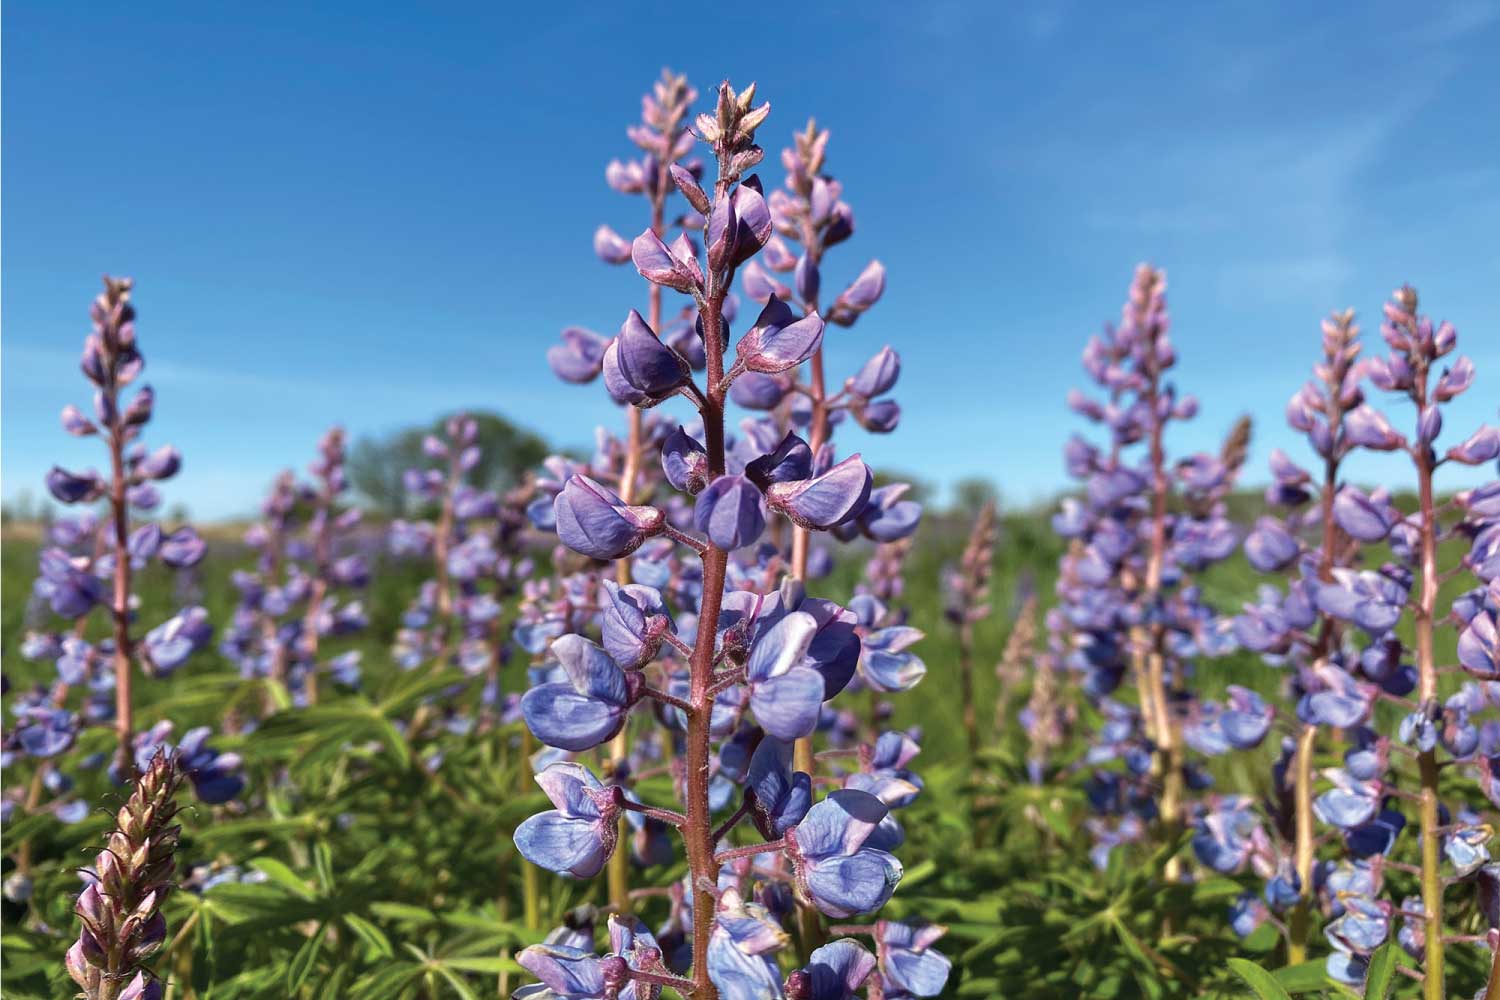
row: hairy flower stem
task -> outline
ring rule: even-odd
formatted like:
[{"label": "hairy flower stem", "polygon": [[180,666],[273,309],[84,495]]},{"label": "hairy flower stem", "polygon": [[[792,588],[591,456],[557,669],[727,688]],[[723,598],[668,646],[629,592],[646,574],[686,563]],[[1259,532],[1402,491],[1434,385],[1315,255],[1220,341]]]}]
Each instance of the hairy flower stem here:
[{"label": "hairy flower stem", "polygon": [[[964,550],[959,570],[953,584],[954,590],[949,616],[958,626],[958,652],[962,705],[962,721],[966,733],[969,764],[972,769],[977,760],[980,746],[974,676],[974,622],[987,613],[988,584],[992,569],[996,531],[996,508],[993,502],[987,502],[977,516]],[[1007,697],[1009,692],[1002,692],[1001,698]]]},{"label": "hairy flower stem", "polygon": [[[626,449],[619,487],[619,495],[625,504],[637,503],[636,489],[643,449],[643,411],[630,405],[627,409],[628,427]],[[627,915],[632,912],[629,875],[629,851],[617,850],[610,858],[607,875],[610,905],[620,914]],[[664,214],[666,193],[671,187],[669,162],[663,158],[658,165],[656,182],[651,196],[652,212],[651,229],[660,237],[664,231]],[[610,744],[611,768],[617,776],[623,773],[628,761],[630,750],[629,727],[628,722]],[[660,330],[662,314],[662,287],[653,283],[648,286],[648,323],[652,330]],[[615,562],[616,583],[623,587],[631,582],[629,559],[620,559]],[[629,835],[628,825],[622,813],[618,823],[618,837],[623,843]]]},{"label": "hairy flower stem", "polygon": [[[1293,964],[1305,960],[1310,927],[1314,888],[1313,877],[1316,845],[1313,810],[1313,762],[1316,754],[1317,725],[1306,723],[1298,736],[1294,765],[1294,863],[1299,882],[1299,899],[1288,919],[1288,961]],[[1319,580],[1331,582],[1340,538],[1333,512],[1341,458],[1336,448],[1325,459],[1325,473],[1321,499],[1322,539],[1319,560]],[[1341,333],[1326,386],[1328,399],[1327,416],[1332,441],[1338,442],[1343,418],[1342,385],[1344,364],[1337,361],[1355,334],[1351,311],[1337,319]],[[1325,614],[1313,654],[1314,662],[1322,659],[1337,642],[1338,632],[1335,621]]]},{"label": "hairy flower stem", "polygon": [[[113,620],[117,753],[117,761],[122,781],[134,780],[132,673],[131,668],[132,645],[129,628],[129,601],[131,590],[131,558],[128,546],[129,533],[127,488],[128,482],[124,462],[124,429],[117,419],[108,433],[112,472],[110,503],[113,518],[114,552],[113,596],[111,610]],[[105,391],[109,400],[107,412],[118,413],[118,389],[112,383]]]},{"label": "hairy flower stem", "polygon": [[[810,361],[810,392],[812,408],[809,443],[811,454],[817,455],[829,436],[826,384],[823,350],[821,340]],[[809,529],[794,525],[792,544],[792,576],[799,581],[806,582],[811,533]],[[802,224],[802,241],[805,252],[814,267],[820,266],[823,249],[822,238],[809,215],[804,217]],[[794,768],[809,774],[815,774],[813,738],[809,735],[796,740],[794,746]],[[805,314],[818,312],[818,303],[815,298],[804,303]],[[804,925],[809,916],[804,912]],[[805,196],[811,191],[800,192]]]},{"label": "hairy flower stem", "polygon": [[446,661],[453,614],[453,606],[448,567],[448,559],[455,516],[454,503],[454,494],[462,476],[459,455],[450,457],[450,469],[434,539],[435,575],[438,587],[437,600],[437,613],[440,644],[439,654],[434,660],[434,670],[440,670]]},{"label": "hairy flower stem", "polygon": [[318,703],[318,683],[317,658],[320,640],[317,624],[320,610],[328,591],[332,550],[334,487],[333,479],[325,478],[317,494],[314,521],[317,527],[314,539],[314,580],[302,624],[302,639],[309,665],[304,682],[304,691],[309,707]]},{"label": "hairy flower stem", "polygon": [[[1144,693],[1149,700],[1149,714],[1154,716],[1153,736],[1158,749],[1153,767],[1163,784],[1159,818],[1169,838],[1175,836],[1182,823],[1181,811],[1183,790],[1181,741],[1172,718],[1165,674],[1164,626],[1156,623],[1136,630],[1134,660],[1139,685],[1142,666],[1145,673]],[[1165,419],[1160,410],[1160,373],[1155,360],[1156,324],[1149,324],[1151,344],[1147,349],[1151,358],[1149,384],[1144,400],[1151,417],[1149,448],[1152,502],[1148,555],[1141,604],[1148,609],[1154,609],[1161,597],[1161,580],[1166,551],[1167,502],[1169,489],[1163,441]],[[1176,879],[1181,863],[1174,857],[1168,863],[1166,874],[1169,879]]]},{"label": "hairy flower stem", "polygon": [[1312,789],[1313,758],[1315,750],[1317,731],[1316,725],[1305,724],[1299,733],[1295,751],[1295,775],[1294,779],[1295,867],[1300,883],[1300,898],[1289,916],[1288,959],[1289,965],[1305,961],[1310,924],[1310,897],[1315,843],[1313,834]]},{"label": "hairy flower stem", "polygon": [[965,731],[969,763],[972,767],[979,755],[979,739],[974,678],[973,653],[973,628],[971,622],[965,621],[959,628],[959,660],[962,707],[962,720]]},{"label": "hairy flower stem", "polygon": [[[709,975],[708,946],[716,921],[719,863],[715,856],[714,829],[709,798],[711,742],[712,688],[717,630],[727,572],[728,552],[711,544],[702,555],[703,585],[699,621],[707,624],[698,631],[690,662],[690,686],[685,753],[687,823],[681,828],[690,869],[693,908],[692,975],[694,1000],[717,1000],[718,992]],[[721,312],[733,275],[732,267],[722,276],[710,272],[700,309],[706,360],[707,393],[700,407],[709,478],[726,474],[724,411],[724,335]],[[721,150],[715,200],[727,197],[731,182],[726,155]]]},{"label": "hairy flower stem", "polygon": [[[1440,1000],[1445,995],[1443,927],[1443,883],[1439,869],[1440,851],[1438,786],[1439,773],[1434,747],[1419,754],[1420,785],[1421,893],[1427,921],[1425,934],[1424,993],[1427,1000]],[[1433,492],[1433,459],[1429,446],[1419,441],[1413,448],[1419,486],[1420,586],[1415,622],[1419,703],[1430,704],[1437,698],[1437,673],[1433,642],[1434,617],[1439,583],[1436,565],[1436,525]],[[1424,370],[1416,380],[1416,398],[1419,414],[1427,404],[1427,376]]]}]

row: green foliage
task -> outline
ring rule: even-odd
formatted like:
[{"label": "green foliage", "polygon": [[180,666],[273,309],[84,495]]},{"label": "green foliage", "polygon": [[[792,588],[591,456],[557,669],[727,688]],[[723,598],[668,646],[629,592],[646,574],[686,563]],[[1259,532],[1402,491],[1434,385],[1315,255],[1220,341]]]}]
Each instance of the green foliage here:
[{"label": "green foliage", "polygon": [[[519,724],[462,733],[434,725],[414,739],[406,722],[420,706],[473,708],[480,692],[458,672],[398,671],[388,648],[422,567],[382,558],[366,598],[372,627],[338,645],[364,652],[364,691],[328,690],[317,708],[292,708],[279,688],[245,679],[209,649],[173,677],[139,684],[141,724],[170,715],[180,728],[218,723],[227,709],[247,719],[270,712],[253,731],[214,743],[242,755],[260,804],[187,809],[182,857],[222,877],[209,890],[188,870],[167,904],[169,947],[157,966],[173,982],[173,1000],[348,997],[360,1000],[506,996],[525,980],[513,957],[582,903],[604,904],[605,881],[569,882],[540,873],[541,920],[525,926],[522,867],[508,833],[546,802],[529,777]],[[1106,872],[1091,864],[1076,739],[1057,754],[1039,785],[1027,774],[1025,737],[1011,721],[993,728],[998,683],[993,670],[1024,594],[1050,595],[1060,544],[1041,515],[1006,514],[995,558],[992,615],[976,624],[978,699],[987,744],[977,769],[967,766],[955,684],[956,638],[943,618],[939,571],[959,557],[969,525],[962,517],[931,517],[908,560],[906,604],[927,637],[918,647],[930,669],[927,681],[895,702],[894,726],[922,726],[924,794],[902,814],[906,875],[886,915],[943,922],[950,930],[938,947],[954,961],[948,997],[1105,998],[1216,996],[1349,996],[1324,977],[1322,952],[1290,968],[1271,926],[1240,942],[1228,928],[1227,909],[1237,895],[1260,888],[1252,876],[1170,883],[1162,875],[1172,857],[1190,858],[1182,844],[1115,852]],[[16,817],[3,829],[7,845],[30,841],[37,875],[32,906],[4,902],[3,971],[6,997],[58,997],[72,993],[60,960],[75,930],[76,867],[87,862],[111,822],[103,810],[71,827],[47,813]],[[17,655],[37,552],[35,541],[8,532],[4,546],[3,649],[5,674],[18,690],[47,674]],[[198,586],[214,620],[225,621],[234,599],[229,573],[246,558],[234,537],[213,537]],[[1205,666],[1195,682],[1210,696],[1232,681],[1272,693],[1282,677],[1244,654]],[[1252,594],[1258,576],[1233,559],[1203,580],[1215,602],[1231,608]],[[154,568],[141,578],[142,621],[159,622],[173,609],[176,580]],[[1215,765],[1224,785],[1263,792],[1268,759],[1240,753]],[[1451,950],[1452,994],[1469,996],[1484,979],[1479,948]],[[108,810],[121,799],[101,771],[76,771],[79,794]],[[863,559],[852,551],[818,593],[845,598],[857,582]],[[1412,989],[1390,949],[1373,962],[1372,983],[1380,971],[1396,997]],[[666,917],[665,900],[643,899],[639,913],[654,928]],[[681,875],[681,864],[642,875],[639,884],[664,885]],[[110,734],[89,730],[81,750],[107,750]],[[508,691],[525,686],[524,672],[515,663],[503,673]],[[1452,926],[1472,931],[1474,920],[1455,901]],[[653,778],[639,790],[646,799],[667,797]],[[1012,693],[1012,716],[1026,692]]]}]

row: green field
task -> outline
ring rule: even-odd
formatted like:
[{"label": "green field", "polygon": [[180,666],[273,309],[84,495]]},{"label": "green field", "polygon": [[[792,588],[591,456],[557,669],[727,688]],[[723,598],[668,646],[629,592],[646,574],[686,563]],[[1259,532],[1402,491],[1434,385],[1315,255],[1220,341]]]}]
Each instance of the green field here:
[{"label": "green field", "polygon": [[[207,893],[177,892],[168,905],[169,925],[181,935],[167,962],[175,997],[350,996],[359,998],[505,995],[522,980],[511,956],[580,903],[605,903],[605,881],[565,882],[530,869],[513,854],[508,831],[543,804],[522,767],[519,725],[460,735],[438,730],[412,744],[394,723],[436,695],[435,708],[473,704],[473,686],[448,688],[455,676],[395,670],[388,652],[399,615],[422,576],[422,566],[387,558],[377,566],[366,599],[372,627],[334,649],[363,648],[366,690],[327,697],[318,708],[277,711],[252,734],[216,737],[215,745],[244,754],[253,793],[264,807],[197,807],[184,816],[187,860],[257,872],[257,882],[220,884]],[[1082,753],[1089,709],[1069,686],[1064,691],[1084,715],[1045,786],[1031,786],[1024,776],[1025,735],[1014,722],[993,732],[998,685],[994,671],[1024,591],[1049,604],[1060,547],[1044,511],[1004,515],[994,566],[992,614],[976,626],[977,712],[987,748],[974,768],[964,754],[956,630],[944,619],[940,575],[963,549],[968,525],[961,515],[929,517],[907,562],[905,604],[926,637],[918,648],[930,671],[915,691],[893,697],[896,727],[921,726],[924,795],[900,816],[909,838],[900,852],[908,873],[885,913],[894,918],[928,918],[950,926],[941,948],[956,961],[945,996],[1185,996],[1239,991],[1225,961],[1242,954],[1280,965],[1280,940],[1268,925],[1240,944],[1225,929],[1227,905],[1259,882],[1253,875],[1168,884],[1159,877],[1168,852],[1116,851],[1107,873],[1089,865],[1081,773],[1070,766]],[[6,996],[57,996],[67,988],[59,959],[71,938],[72,866],[83,863],[110,821],[98,810],[84,823],[66,827],[44,813],[6,826],[7,845],[28,840],[38,875],[31,909],[6,901]],[[275,701],[262,682],[244,682],[214,650],[205,650],[172,677],[138,686],[141,724],[169,715],[179,726],[219,725],[227,709],[252,718]],[[195,580],[174,579],[158,567],[142,578],[140,620],[147,625],[166,617],[188,591],[199,594],[216,622],[226,621],[236,598],[228,576],[249,557],[232,527],[212,531],[209,554]],[[18,654],[38,547],[34,530],[12,528],[4,545],[4,663],[13,691],[45,677],[51,666],[27,664]],[[1207,698],[1234,682],[1276,695],[1281,675],[1249,654],[1238,654],[1199,666],[1194,687]],[[1212,765],[1223,787],[1259,794],[1266,790],[1275,734],[1258,752],[1226,755]],[[1259,578],[1238,556],[1213,570],[1201,581],[1215,605],[1230,610],[1252,594]],[[854,545],[815,592],[840,599],[851,594],[870,550]],[[1310,990],[1328,989],[1318,948],[1308,965],[1292,970],[1286,982]],[[80,793],[103,805],[119,799],[99,772],[77,772]],[[1480,980],[1476,949],[1453,949],[1458,981]],[[663,886],[681,874],[679,865],[635,874],[641,885]],[[649,896],[638,907],[653,926],[665,916],[664,901]],[[658,778],[639,786],[643,798],[671,796]],[[84,747],[107,748],[109,734],[96,729],[84,737]],[[525,687],[518,663],[505,673],[508,690]],[[1025,688],[1007,693],[1011,718],[1026,696]],[[528,883],[541,909],[525,911]]]}]

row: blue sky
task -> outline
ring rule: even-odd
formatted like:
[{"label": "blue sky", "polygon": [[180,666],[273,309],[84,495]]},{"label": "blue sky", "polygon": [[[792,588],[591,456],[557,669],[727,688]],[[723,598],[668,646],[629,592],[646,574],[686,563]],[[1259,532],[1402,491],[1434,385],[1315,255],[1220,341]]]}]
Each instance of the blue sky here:
[{"label": "blue sky", "polygon": [[1481,377],[1449,417],[1450,434],[1496,417],[1500,378],[1500,4],[1132,4],[772,3],[745,8],[547,3],[520,14],[510,5],[61,4],[14,1],[4,5],[3,494],[37,488],[50,463],[97,464],[96,443],[64,437],[55,413],[88,397],[74,363],[101,272],[135,275],[142,341],[159,404],[149,440],[179,444],[186,464],[168,494],[206,518],[248,512],[279,467],[304,464],[326,424],[375,433],[463,406],[495,408],[565,444],[587,444],[594,424],[619,420],[599,387],[567,388],[549,377],[542,354],[565,324],[612,330],[645,293],[640,279],[592,258],[590,234],[603,221],[630,235],[643,227],[642,203],[605,187],[603,164],[632,150],[622,132],[663,64],[686,72],[705,94],[718,79],[757,80],[774,110],[759,138],[774,153],[811,114],[834,131],[829,161],[858,217],[857,237],[829,255],[823,283],[840,287],[872,256],[889,268],[886,299],[853,329],[830,332],[831,371],[845,373],[886,342],[903,353],[903,427],[888,438],[847,435],[873,464],[908,469],[933,482],[988,475],[1015,501],[1035,500],[1065,485],[1058,449],[1077,424],[1062,406],[1086,338],[1117,313],[1134,263],[1146,258],[1168,269],[1181,387],[1202,397],[1201,418],[1171,442],[1176,450],[1210,447],[1240,411],[1257,417],[1256,470],[1272,445],[1296,447],[1280,413],[1316,355],[1321,316],[1354,305],[1374,342],[1380,303],[1400,281],[1413,281],[1433,313],[1454,321]]}]

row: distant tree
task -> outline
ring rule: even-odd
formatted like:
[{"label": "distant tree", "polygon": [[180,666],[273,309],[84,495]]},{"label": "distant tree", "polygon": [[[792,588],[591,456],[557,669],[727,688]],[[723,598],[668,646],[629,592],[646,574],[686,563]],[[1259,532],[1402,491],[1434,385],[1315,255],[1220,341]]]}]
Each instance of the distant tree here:
[{"label": "distant tree", "polygon": [[[408,512],[408,500],[403,483],[403,473],[410,468],[425,468],[432,462],[423,455],[421,444],[425,435],[440,431],[447,419],[446,415],[428,424],[405,428],[378,438],[367,436],[359,438],[352,447],[347,464],[352,485],[368,506],[387,516],[400,516]],[[483,457],[473,473],[471,482],[488,489],[503,489],[517,483],[526,472],[535,468],[551,451],[545,440],[496,413],[469,412],[479,427],[478,441]]]},{"label": "distant tree", "polygon": [[953,506],[955,513],[959,513],[967,520],[972,520],[987,503],[994,502],[999,503],[999,491],[993,482],[983,477],[966,477],[953,485]]}]

